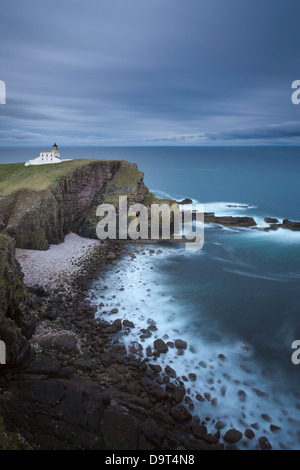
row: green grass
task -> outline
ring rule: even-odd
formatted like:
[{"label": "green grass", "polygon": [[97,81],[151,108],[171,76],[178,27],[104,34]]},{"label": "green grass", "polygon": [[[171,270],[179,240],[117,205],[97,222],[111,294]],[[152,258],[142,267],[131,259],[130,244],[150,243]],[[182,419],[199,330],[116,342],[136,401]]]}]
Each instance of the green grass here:
[{"label": "green grass", "polygon": [[69,175],[86,165],[96,162],[103,161],[112,161],[110,160],[84,159],[80,159],[55,164],[32,166],[25,167],[24,163],[4,164],[0,164],[0,195],[3,196],[25,189],[29,189],[35,191],[39,191],[47,189],[61,177]]}]

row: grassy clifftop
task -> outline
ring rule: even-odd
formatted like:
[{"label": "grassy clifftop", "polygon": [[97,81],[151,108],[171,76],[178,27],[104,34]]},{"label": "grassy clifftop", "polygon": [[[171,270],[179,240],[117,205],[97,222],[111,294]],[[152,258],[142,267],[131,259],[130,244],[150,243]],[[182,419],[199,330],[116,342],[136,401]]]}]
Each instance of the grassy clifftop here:
[{"label": "grassy clifftop", "polygon": [[69,177],[77,171],[90,164],[96,162],[109,162],[109,160],[85,159],[81,159],[57,164],[42,165],[25,167],[24,163],[4,164],[0,164],[0,196],[5,196],[13,193],[16,191],[27,190],[40,191],[48,189],[53,184],[63,177]]}]

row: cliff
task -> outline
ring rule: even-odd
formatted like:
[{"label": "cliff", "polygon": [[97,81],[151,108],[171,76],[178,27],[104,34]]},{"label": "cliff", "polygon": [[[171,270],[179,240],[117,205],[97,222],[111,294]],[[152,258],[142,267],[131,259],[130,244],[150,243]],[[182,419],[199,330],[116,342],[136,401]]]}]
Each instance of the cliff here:
[{"label": "cliff", "polygon": [[16,242],[17,247],[31,249],[47,250],[51,243],[58,243],[63,241],[65,235],[71,231],[92,238],[96,238],[96,226],[98,221],[96,217],[96,207],[103,202],[117,203],[119,195],[127,196],[130,204],[134,202],[149,202],[155,198],[146,187],[143,182],[143,173],[137,169],[136,164],[124,161],[100,160],[75,160],[55,165],[44,165],[33,167],[26,167],[22,164],[0,165],[0,232],[11,236]]},{"label": "cliff", "polygon": [[6,346],[6,362],[8,366],[20,365],[25,360],[29,353],[30,349],[30,345],[27,339],[29,339],[33,333],[35,328],[35,322],[31,316],[28,304],[28,293],[23,283],[23,276],[19,264],[15,258],[15,241],[6,236],[0,235],[0,337]]}]

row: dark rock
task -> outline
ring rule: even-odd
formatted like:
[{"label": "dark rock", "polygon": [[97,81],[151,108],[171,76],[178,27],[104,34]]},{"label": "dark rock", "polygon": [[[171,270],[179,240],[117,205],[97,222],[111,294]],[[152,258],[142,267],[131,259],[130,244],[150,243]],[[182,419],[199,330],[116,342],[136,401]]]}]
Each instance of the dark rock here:
[{"label": "dark rock", "polygon": [[218,430],[223,429],[226,425],[226,423],[220,420],[216,422],[215,426]]},{"label": "dark rock", "polygon": [[84,370],[95,370],[96,367],[94,362],[90,359],[87,359],[81,358],[74,361],[73,364],[74,367],[77,368]]},{"label": "dark rock", "polygon": [[105,410],[101,424],[102,425],[105,447],[106,450],[136,450],[138,446],[138,440],[140,432],[140,422],[132,415],[124,414],[111,410]]},{"label": "dark rock", "polygon": [[140,330],[142,334],[141,336],[140,334],[140,338],[144,339],[148,338],[152,336],[152,333],[148,330],[150,329],[142,329]]},{"label": "dark rock", "polygon": [[189,373],[188,376],[191,382],[192,380],[192,382],[196,381],[197,377],[198,376],[194,373]]},{"label": "dark rock", "polygon": [[123,325],[124,327],[133,328],[135,327],[134,323],[126,319],[123,321]]},{"label": "dark rock", "polygon": [[178,201],[178,204],[182,204],[180,205],[187,204],[192,204],[193,202],[191,199],[187,198],[183,199],[182,201]]},{"label": "dark rock", "polygon": [[244,433],[247,438],[249,439],[253,439],[255,436],[255,434],[252,429],[248,428],[244,431],[246,432]]},{"label": "dark rock", "polygon": [[256,394],[257,396],[262,397],[266,397],[267,395],[266,393],[258,389],[254,388],[252,389]]},{"label": "dark rock", "polygon": [[57,349],[62,351],[63,352],[70,352],[77,348],[77,339],[75,335],[61,334],[50,334],[52,335],[41,337],[43,338],[38,338],[38,341],[41,346],[45,349]]},{"label": "dark rock", "polygon": [[171,415],[174,420],[175,421],[179,423],[184,423],[182,422],[188,421],[193,417],[185,406],[181,404],[178,404],[174,406],[171,411]]},{"label": "dark rock", "polygon": [[272,448],[271,444],[266,436],[263,436],[259,438],[259,445],[262,450],[271,450]]},{"label": "dark rock", "polygon": [[246,400],[246,396],[247,396],[245,392],[243,390],[239,390],[238,393],[239,398],[241,402],[245,402]]},{"label": "dark rock", "polygon": [[173,427],[174,425],[174,421],[172,417],[162,409],[158,408],[160,409],[154,409],[152,412],[153,417],[158,421]]},{"label": "dark rock", "polygon": [[154,341],[154,348],[160,353],[166,353],[168,351],[168,347],[165,342],[161,339],[158,339]]},{"label": "dark rock", "polygon": [[107,353],[103,353],[101,356],[101,361],[104,366],[104,367],[108,367],[112,364],[113,360],[113,359],[111,355]]},{"label": "dark rock", "polygon": [[172,378],[176,378],[177,375],[175,370],[171,368],[171,367],[167,365],[164,370],[167,375]]},{"label": "dark rock", "polygon": [[262,414],[261,415],[262,419],[268,422],[272,421],[271,420],[270,416],[264,413]]},{"label": "dark rock", "polygon": [[173,384],[171,384],[175,386],[174,387],[171,392],[172,399],[177,403],[181,403],[184,398],[186,391],[184,386],[177,386]]},{"label": "dark rock", "polygon": [[176,339],[175,342],[175,348],[180,349],[187,349],[187,343],[184,341],[180,339]]},{"label": "dark rock", "polygon": [[149,362],[149,367],[157,374],[158,374],[162,371],[162,367],[160,365],[156,364],[150,364]]},{"label": "dark rock", "polygon": [[[256,224],[255,220],[251,217],[240,217],[226,216],[204,215],[204,222],[207,223],[215,223],[220,225],[224,225],[240,227],[247,227],[256,226]],[[196,219],[196,213],[194,216],[194,213],[192,217]]]},{"label": "dark rock", "polygon": [[205,399],[201,394],[197,394],[196,397],[197,400],[201,402],[204,401],[205,401]]},{"label": "dark rock", "polygon": [[279,222],[278,219],[269,217],[265,217],[267,218],[264,218],[264,220],[266,223],[273,224],[277,224]]},{"label": "dark rock", "polygon": [[250,425],[253,429],[258,430],[259,428],[259,424],[258,423],[254,423]]},{"label": "dark rock", "polygon": [[207,434],[207,427],[196,422],[193,422],[191,426],[191,431],[194,436],[195,437],[199,439],[204,439],[204,438]]},{"label": "dark rock", "polygon": [[111,332],[114,333],[118,332],[118,331],[122,330],[122,324],[120,319],[116,319],[113,323],[111,327]]},{"label": "dark rock", "polygon": [[205,435],[204,440],[206,443],[211,444],[217,444],[218,442],[218,438],[210,433],[209,433]]},{"label": "dark rock", "polygon": [[157,401],[163,401],[168,399],[169,397],[168,392],[162,389],[163,388],[158,388],[154,387],[148,391]]},{"label": "dark rock", "polygon": [[49,292],[45,290],[43,286],[35,285],[33,286],[29,286],[28,288],[29,292],[30,292],[39,297],[46,297],[50,296],[50,294]]},{"label": "dark rock", "polygon": [[164,435],[162,431],[159,428],[157,424],[154,420],[150,419],[146,419],[146,420],[142,425],[142,431],[147,440],[153,444],[158,448],[161,448],[163,440],[164,440]]},{"label": "dark rock", "polygon": [[275,425],[271,424],[270,427],[271,432],[276,432],[281,430],[281,428]]},{"label": "dark rock", "polygon": [[56,320],[57,316],[58,316],[56,312],[52,310],[48,310],[47,313],[47,318],[52,321]]},{"label": "dark rock", "polygon": [[62,361],[60,361],[43,354],[41,354],[36,356],[34,360],[33,360],[26,369],[27,374],[28,373],[37,374],[44,374],[48,375],[57,374],[60,370],[62,366]]},{"label": "dark rock", "polygon": [[225,433],[224,438],[225,441],[231,444],[233,444],[239,441],[242,437],[242,433],[239,431],[233,428],[232,428]]},{"label": "dark rock", "polygon": [[300,222],[294,222],[287,220],[289,219],[284,219],[281,226],[284,228],[294,231],[299,231],[300,229]]}]

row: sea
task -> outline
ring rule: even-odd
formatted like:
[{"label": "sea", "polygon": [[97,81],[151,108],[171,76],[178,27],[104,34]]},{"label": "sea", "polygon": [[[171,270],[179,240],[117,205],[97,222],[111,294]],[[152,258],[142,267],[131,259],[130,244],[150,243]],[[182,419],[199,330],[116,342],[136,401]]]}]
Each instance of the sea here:
[{"label": "sea", "polygon": [[[233,427],[243,432],[249,427],[255,432],[255,439],[243,437],[237,445],[240,449],[257,449],[259,436],[266,436],[274,449],[300,449],[300,365],[292,363],[292,343],[300,338],[300,233],[281,228],[275,231],[257,230],[268,227],[264,217],[300,221],[300,147],[66,147],[60,149],[63,158],[93,158],[120,159],[135,162],[144,174],[144,183],[159,197],[169,197],[178,201],[189,197],[196,203],[204,204],[205,211],[218,215],[251,216],[257,223],[257,228],[236,228],[210,224],[205,224],[203,248],[197,251],[186,250],[184,244],[172,243],[134,248],[135,258],[125,255],[118,263],[107,268],[95,283],[90,293],[91,300],[97,307],[97,316],[111,321],[116,318],[127,319],[135,323],[135,328],[124,330],[117,335],[131,351],[133,347],[141,357],[146,357],[146,348],[158,337],[170,343],[169,350],[155,361],[164,368],[167,364],[176,371],[177,378],[171,380],[184,383],[193,413],[207,423],[208,432],[216,433],[216,423],[222,427],[221,432]],[[38,155],[40,150],[36,148],[24,148],[0,147],[0,164],[27,160]],[[140,338],[140,329],[146,329],[152,322],[157,328],[149,338]],[[181,355],[172,345],[177,338],[187,342],[187,347]],[[110,312],[114,309],[118,309],[117,315]]]}]

